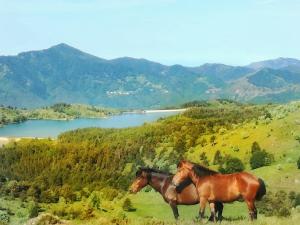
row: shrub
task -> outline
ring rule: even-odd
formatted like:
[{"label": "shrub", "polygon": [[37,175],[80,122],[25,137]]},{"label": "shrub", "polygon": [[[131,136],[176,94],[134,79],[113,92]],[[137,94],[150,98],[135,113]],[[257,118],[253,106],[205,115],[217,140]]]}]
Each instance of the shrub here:
[{"label": "shrub", "polygon": [[245,167],[242,161],[238,158],[229,156],[228,158],[228,155],[225,159],[223,164],[221,166],[220,164],[219,171],[222,173],[227,173],[225,174],[231,173],[244,171]]},{"label": "shrub", "polygon": [[257,151],[260,151],[261,149],[258,143],[256,141],[252,143],[251,149],[251,153],[253,153]]},{"label": "shrub", "polygon": [[213,147],[216,143],[216,136],[214,135],[213,134],[210,138],[210,142]]},{"label": "shrub", "polygon": [[299,170],[300,168],[300,158],[299,156],[297,163],[297,166]]},{"label": "shrub", "polygon": [[119,191],[116,189],[111,188],[107,187],[106,187],[102,189],[101,188],[102,197],[103,199],[111,201],[118,196],[118,195],[120,191]]},{"label": "shrub", "polygon": [[209,164],[209,162],[205,152],[203,152],[200,154],[200,158],[201,164],[202,164],[206,166],[210,165]]},{"label": "shrub", "polygon": [[252,148],[252,153],[250,159],[250,165],[252,169],[254,169],[265,166],[269,165],[274,161],[274,157],[273,155],[269,153],[264,150],[255,150],[254,152]]},{"label": "shrub", "polygon": [[38,204],[35,202],[31,202],[29,206],[28,213],[29,211],[29,218],[33,218],[38,216],[39,210]]},{"label": "shrub", "polygon": [[217,165],[222,163],[223,159],[222,155],[221,154],[220,150],[217,150],[214,156],[213,163],[213,165]]},{"label": "shrub", "polygon": [[239,152],[240,150],[238,146],[233,146],[232,149],[234,152]]},{"label": "shrub", "polygon": [[5,211],[0,211],[0,224],[8,224],[10,220],[10,218],[7,212]]},{"label": "shrub", "polygon": [[66,184],[64,184],[60,190],[60,196],[64,197],[67,201],[75,201],[76,199],[76,195],[73,193],[72,188],[70,185]]},{"label": "shrub", "polygon": [[291,213],[290,209],[286,207],[283,207],[279,209],[278,214],[279,217],[287,217],[291,215]]},{"label": "shrub", "polygon": [[279,191],[274,194],[270,192],[265,196],[264,196],[263,200],[257,203],[257,207],[258,207],[260,213],[264,214],[266,216],[271,216],[286,217],[290,216],[291,213],[292,203],[290,199],[290,196],[288,197],[286,192],[282,191]]},{"label": "shrub", "polygon": [[71,204],[66,203],[62,201],[52,207],[51,212],[55,215],[68,219],[79,219],[84,220],[93,217],[93,208],[88,205],[89,204],[86,205],[81,202],[78,202]]},{"label": "shrub", "polygon": [[255,169],[261,167],[270,165],[274,160],[274,156],[270,153],[269,154],[266,150],[262,149],[261,148],[257,142],[256,141],[252,143],[251,150],[250,165],[252,169]]},{"label": "shrub", "polygon": [[295,135],[295,140],[297,140],[300,144],[300,135]]},{"label": "shrub", "polygon": [[90,200],[90,202],[93,208],[98,209],[100,209],[100,201],[99,194],[96,192],[92,192],[92,193],[89,198]]},{"label": "shrub", "polygon": [[46,203],[56,203],[60,200],[59,199],[58,191],[57,191],[53,189],[50,189],[42,192],[40,197],[40,201]]},{"label": "shrub", "polygon": [[206,138],[200,138],[197,140],[197,144],[199,144],[203,147],[207,145],[207,141]]},{"label": "shrub", "polygon": [[135,211],[135,209],[132,205],[132,203],[130,199],[128,198],[127,197],[124,201],[122,206],[123,210],[128,212]]},{"label": "shrub", "polygon": [[294,201],[293,202],[293,207],[295,207],[300,206],[300,193],[298,193],[295,197]]},{"label": "shrub", "polygon": [[7,180],[7,179],[4,175],[0,174],[0,181],[1,183],[5,183]]},{"label": "shrub", "polygon": [[34,185],[30,187],[27,192],[27,195],[32,197],[37,201],[41,200],[40,199],[41,194],[41,190],[38,186]]}]

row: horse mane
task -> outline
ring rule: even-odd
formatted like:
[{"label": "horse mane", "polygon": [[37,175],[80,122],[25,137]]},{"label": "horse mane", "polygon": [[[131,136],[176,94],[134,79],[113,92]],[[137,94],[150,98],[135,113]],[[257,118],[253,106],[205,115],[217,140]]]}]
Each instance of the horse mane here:
[{"label": "horse mane", "polygon": [[198,177],[202,177],[211,175],[218,174],[219,172],[212,170],[202,165],[197,164],[195,163],[191,163],[193,164],[193,168],[192,168],[195,173]]},{"label": "horse mane", "polygon": [[139,176],[142,172],[151,173],[156,173],[164,175],[169,175],[167,176],[175,175],[169,172],[165,171],[164,171],[154,168],[144,167],[146,168],[141,168],[137,171],[136,176]]},{"label": "horse mane", "polygon": [[176,186],[176,191],[179,193],[181,193],[185,187],[189,186],[192,182],[192,181],[189,177],[187,178]]}]

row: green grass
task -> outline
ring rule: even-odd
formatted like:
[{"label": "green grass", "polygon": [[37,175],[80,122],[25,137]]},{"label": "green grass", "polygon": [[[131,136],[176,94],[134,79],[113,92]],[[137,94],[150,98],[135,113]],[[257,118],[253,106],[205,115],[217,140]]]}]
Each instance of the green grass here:
[{"label": "green grass", "polygon": [[[1,197],[0,200],[0,207],[2,212],[5,212],[10,211],[7,213],[11,214],[10,216],[10,220],[9,224],[11,225],[15,225],[24,224],[28,219],[28,211],[27,206],[28,208],[28,203],[22,203],[22,201],[18,199],[12,199],[8,197]],[[2,210],[5,209],[7,210]]]},{"label": "green grass", "polygon": [[[165,203],[163,199],[159,193],[151,191],[147,193],[145,192],[141,192],[135,195],[130,195],[130,199],[132,200],[133,205],[137,210],[134,212],[130,212],[126,214],[129,218],[145,217],[146,218],[154,218],[169,221],[173,221],[174,219],[172,211],[169,205]],[[236,218],[243,217],[248,218],[248,213],[247,208],[245,203],[236,202],[232,203],[224,204],[224,209],[223,216],[229,218]],[[196,205],[188,206],[180,205],[178,206],[180,218],[184,220],[188,220],[195,219],[196,216],[198,216],[199,206],[197,203]],[[206,212],[206,217],[210,214],[208,206]]]},{"label": "green grass", "polygon": [[266,183],[267,187],[267,190],[271,191],[282,190],[289,192],[289,191],[293,191],[300,192],[300,172],[298,168],[297,170],[296,163],[277,163],[277,164],[265,167],[262,167],[252,171],[251,172],[257,176],[262,178]]}]

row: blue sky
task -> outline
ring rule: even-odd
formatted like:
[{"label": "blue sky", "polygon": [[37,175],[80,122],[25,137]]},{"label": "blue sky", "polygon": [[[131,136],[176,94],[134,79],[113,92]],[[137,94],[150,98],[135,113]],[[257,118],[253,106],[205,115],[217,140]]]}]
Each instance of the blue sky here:
[{"label": "blue sky", "polygon": [[281,57],[289,57],[300,58],[300,0],[294,0],[106,0],[5,0],[0,0],[0,55],[13,55],[23,51],[43,49],[62,42],[66,43],[87,52],[103,58],[113,58],[125,56],[140,58],[145,58],[167,64],[199,65],[208,62],[215,62],[236,65],[244,65],[253,61]]}]

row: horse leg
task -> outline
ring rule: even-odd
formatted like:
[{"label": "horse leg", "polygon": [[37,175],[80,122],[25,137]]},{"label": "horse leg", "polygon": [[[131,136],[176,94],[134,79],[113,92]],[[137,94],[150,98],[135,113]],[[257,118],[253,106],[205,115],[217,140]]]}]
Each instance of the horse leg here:
[{"label": "horse leg", "polygon": [[257,210],[253,202],[254,208],[254,219],[257,219]]},{"label": "horse leg", "polygon": [[174,203],[169,203],[170,207],[171,206],[173,213],[175,219],[177,220],[179,216],[177,205]]},{"label": "horse leg", "polygon": [[222,218],[223,207],[223,203],[221,202],[215,202],[215,211],[217,215],[218,213],[217,220],[218,221],[220,221],[221,223],[223,216]]},{"label": "horse leg", "polygon": [[199,218],[202,222],[202,220],[204,217],[205,209],[207,201],[207,199],[202,197],[200,197],[200,205],[199,214]]},{"label": "horse leg", "polygon": [[210,202],[209,205],[210,207],[211,215],[209,219],[209,221],[217,222],[216,221],[216,216],[215,207],[215,203],[214,202]]},{"label": "horse leg", "polygon": [[246,200],[246,203],[248,207],[250,220],[253,221],[251,220],[256,219],[257,215],[257,213],[256,208],[254,204],[254,200]]}]

